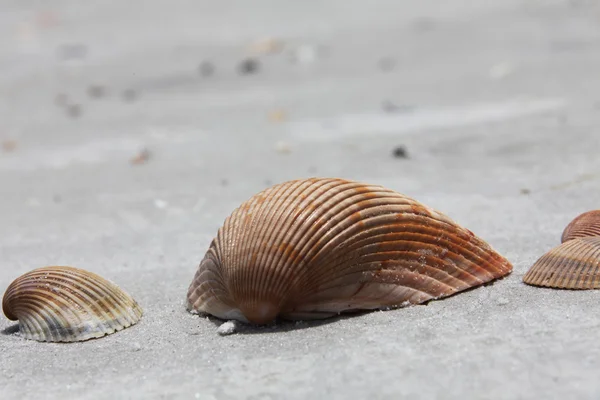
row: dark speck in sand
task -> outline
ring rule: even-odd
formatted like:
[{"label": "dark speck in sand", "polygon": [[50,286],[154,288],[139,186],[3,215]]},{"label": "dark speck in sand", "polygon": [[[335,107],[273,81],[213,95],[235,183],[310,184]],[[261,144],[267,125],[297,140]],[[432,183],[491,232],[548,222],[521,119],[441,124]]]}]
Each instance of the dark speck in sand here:
[{"label": "dark speck in sand", "polygon": [[409,112],[413,111],[416,107],[409,105],[398,105],[389,100],[384,100],[382,103],[382,108],[385,112],[392,113]]},{"label": "dark speck in sand", "polygon": [[106,88],[100,85],[90,85],[87,90],[89,97],[94,98],[100,98],[105,96],[106,92]]},{"label": "dark speck in sand", "polygon": [[80,105],[76,104],[71,104],[73,105],[69,105],[66,110],[67,111],[67,115],[72,118],[77,118],[81,115],[82,111],[82,109]]},{"label": "dark speck in sand", "polygon": [[379,60],[378,65],[381,71],[388,72],[394,69],[396,65],[396,61],[392,58],[388,57],[384,57]]},{"label": "dark speck in sand", "polygon": [[256,73],[258,70],[260,66],[258,60],[250,58],[244,60],[239,64],[238,69],[239,73],[244,75]]},{"label": "dark speck in sand", "polygon": [[70,44],[65,44],[58,47],[57,51],[58,57],[64,60],[81,59],[87,57],[87,48],[84,44],[76,43]]},{"label": "dark speck in sand", "polygon": [[149,160],[151,155],[149,150],[147,149],[143,149],[131,159],[130,162],[133,165],[138,165],[145,164]]},{"label": "dark speck in sand", "polygon": [[61,107],[65,107],[68,103],[68,96],[64,93],[60,93],[56,95],[55,100],[55,104]]},{"label": "dark speck in sand", "polygon": [[214,74],[215,69],[214,65],[211,62],[207,61],[203,61],[198,67],[198,73],[202,76],[206,77],[211,76]]},{"label": "dark speck in sand", "polygon": [[123,91],[122,96],[124,101],[131,102],[135,100],[136,100],[137,96],[138,96],[137,92],[133,89],[130,88]]},{"label": "dark speck in sand", "polygon": [[393,153],[392,153],[394,158],[401,158],[403,159],[408,158],[408,154],[406,148],[403,146],[398,146],[394,148]]}]

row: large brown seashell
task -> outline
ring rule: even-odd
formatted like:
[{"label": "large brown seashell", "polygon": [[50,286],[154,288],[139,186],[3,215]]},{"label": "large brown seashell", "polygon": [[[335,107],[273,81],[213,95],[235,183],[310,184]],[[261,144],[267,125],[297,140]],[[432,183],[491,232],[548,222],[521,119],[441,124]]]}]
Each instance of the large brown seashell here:
[{"label": "large brown seashell", "polygon": [[563,243],[574,238],[592,236],[600,236],[600,210],[594,210],[583,213],[570,222],[564,230],[561,239]]},{"label": "large brown seashell", "polygon": [[3,298],[2,306],[5,316],[12,320],[19,320],[20,335],[28,339],[51,342],[67,342],[82,341],[110,334],[128,327],[138,322],[142,315],[142,310],[133,299],[116,285],[97,275],[81,269],[63,266],[53,266],[35,269],[19,277],[10,284]]},{"label": "large brown seashell", "polygon": [[288,319],[312,319],[329,317],[347,311],[378,309],[421,303],[453,294],[509,274],[512,269],[511,264],[483,241],[442,214],[403,195],[382,187],[339,179],[320,179],[314,178],[283,183],[264,190],[245,202],[228,217],[210,246],[189,288],[187,297],[189,310],[213,315],[223,319],[234,319],[257,324],[268,323],[278,316]]},{"label": "large brown seashell", "polygon": [[568,289],[595,289],[600,288],[600,236],[591,236],[569,240],[549,251],[536,261],[523,278],[524,282],[531,285]]}]

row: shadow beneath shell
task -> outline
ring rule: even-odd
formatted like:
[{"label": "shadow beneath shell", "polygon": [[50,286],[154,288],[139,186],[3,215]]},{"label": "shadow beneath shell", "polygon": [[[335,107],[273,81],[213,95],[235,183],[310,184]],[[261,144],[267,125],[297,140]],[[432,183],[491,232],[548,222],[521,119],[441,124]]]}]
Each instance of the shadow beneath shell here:
[{"label": "shadow beneath shell", "polygon": [[[493,285],[511,276],[512,274],[475,286],[460,291],[437,299],[431,299],[419,304],[412,304],[405,306],[394,307],[372,310],[351,310],[343,312],[338,315],[321,319],[303,320],[288,320],[280,318],[270,324],[264,325],[256,325],[235,321],[235,327],[233,331],[223,334],[224,336],[234,334],[256,334],[279,333],[292,331],[312,328],[330,324],[343,320],[357,317],[379,311],[387,311],[398,310],[409,307],[422,306],[427,306],[432,302],[437,302],[446,300],[462,294]],[[229,321],[220,319],[210,315],[202,314],[198,314],[207,318],[218,329],[222,325]]]},{"label": "shadow beneath shell", "polygon": [[[276,321],[266,325],[256,325],[235,321],[235,334],[256,334],[281,333],[323,326],[343,320],[360,316],[373,312],[375,310],[362,310],[358,311],[353,311],[345,312],[335,316],[321,319],[305,320],[290,320],[278,318]],[[228,321],[222,320],[212,316],[207,316],[210,322],[214,324],[217,329],[223,324]]]},{"label": "shadow beneath shell", "polygon": [[18,333],[19,331],[19,323],[12,325],[0,331],[1,334],[6,335],[14,335]]}]

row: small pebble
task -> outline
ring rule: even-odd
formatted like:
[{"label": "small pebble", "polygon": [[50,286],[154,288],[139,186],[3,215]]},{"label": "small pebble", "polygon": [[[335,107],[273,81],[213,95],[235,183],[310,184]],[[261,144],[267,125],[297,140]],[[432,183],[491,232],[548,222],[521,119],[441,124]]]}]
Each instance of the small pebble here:
[{"label": "small pebble", "polygon": [[560,113],[557,117],[557,123],[562,126],[566,125],[568,123],[568,119],[567,115]]},{"label": "small pebble", "polygon": [[92,85],[88,87],[87,92],[90,97],[95,98],[100,98],[105,96],[106,92],[105,88],[103,86],[97,85]]},{"label": "small pebble", "polygon": [[280,141],[281,142],[277,142],[275,148],[277,152],[284,154],[290,153],[291,152],[291,148],[290,144],[286,142]]},{"label": "small pebble", "polygon": [[258,55],[262,55],[279,53],[284,47],[283,42],[273,38],[268,38],[260,40],[255,42],[251,45],[249,49],[252,54]]},{"label": "small pebble", "polygon": [[384,57],[379,60],[378,65],[381,71],[388,72],[394,69],[396,65],[396,61],[392,58],[388,57]]},{"label": "small pebble", "polygon": [[141,343],[135,342],[131,345],[132,351],[136,352],[141,350],[142,348],[140,344]]},{"label": "small pebble", "polygon": [[66,111],[68,116],[72,118],[77,118],[81,115],[82,109],[80,105],[76,104],[68,105]]},{"label": "small pebble", "polygon": [[403,146],[398,146],[394,148],[393,153],[393,157],[398,158],[408,158],[408,154],[406,148]]},{"label": "small pebble", "polygon": [[503,297],[501,297],[496,300],[496,301],[498,305],[505,305],[509,304],[509,300]]},{"label": "small pebble", "polygon": [[274,122],[281,122],[286,120],[287,118],[286,112],[283,110],[275,110],[271,112],[270,112],[268,116],[269,121]]},{"label": "small pebble", "polygon": [[57,53],[60,58],[64,60],[77,59],[82,59],[86,57],[87,53],[87,48],[84,44],[80,44],[74,43],[76,44],[67,44],[59,46]]},{"label": "small pebble", "polygon": [[382,103],[382,109],[386,112],[390,113],[401,112],[409,112],[413,111],[416,107],[409,105],[398,105],[394,103],[389,100],[384,100]]},{"label": "small pebble", "polygon": [[217,333],[222,336],[230,335],[236,333],[237,327],[237,325],[235,321],[231,320],[220,325],[217,330]]},{"label": "small pebble", "polygon": [[259,68],[260,64],[259,63],[256,59],[249,58],[249,59],[244,60],[239,64],[238,68],[238,72],[245,75],[248,74],[252,74],[257,72]]},{"label": "small pebble", "polygon": [[384,111],[389,113],[394,112],[397,110],[397,105],[392,102],[388,100],[384,100],[382,103],[382,108]]},{"label": "small pebble", "polygon": [[5,152],[11,152],[15,150],[17,146],[17,142],[14,140],[9,139],[7,140],[2,141],[2,150]]},{"label": "small pebble", "polygon": [[150,158],[150,153],[147,149],[143,149],[135,156],[130,160],[130,163],[134,165],[138,165],[146,163]]},{"label": "small pebble", "polygon": [[211,76],[214,74],[214,70],[215,70],[214,66],[211,62],[207,61],[203,61],[198,67],[198,73],[202,76],[206,77]]},{"label": "small pebble", "polygon": [[36,24],[39,28],[46,29],[51,28],[59,24],[59,19],[56,14],[51,11],[43,11],[36,14],[35,18]]},{"label": "small pebble", "polygon": [[128,101],[126,102],[131,102],[137,99],[137,92],[133,89],[130,88],[123,91],[122,96],[123,100]]},{"label": "small pebble", "polygon": [[530,189],[524,188],[523,187],[520,191],[521,194],[526,195],[530,194],[531,193]]}]

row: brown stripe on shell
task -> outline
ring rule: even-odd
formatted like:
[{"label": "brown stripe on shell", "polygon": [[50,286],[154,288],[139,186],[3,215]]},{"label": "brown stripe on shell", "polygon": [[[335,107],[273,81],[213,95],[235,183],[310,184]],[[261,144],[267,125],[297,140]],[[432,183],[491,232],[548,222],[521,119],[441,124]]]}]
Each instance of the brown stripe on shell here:
[{"label": "brown stripe on shell", "polygon": [[104,336],[126,328],[138,322],[142,315],[142,310],[134,299],[114,284],[97,275],[85,270],[63,266],[53,266],[35,269],[19,277],[10,284],[3,297],[2,306],[4,314],[11,320],[19,320],[20,334],[28,339],[52,342],[66,342],[81,341]]},{"label": "brown stripe on shell", "polygon": [[523,278],[524,282],[531,285],[567,289],[600,289],[600,236],[576,238],[565,242],[546,253],[536,261]]},{"label": "brown stripe on shell", "polygon": [[262,191],[238,207],[225,221],[204,257],[188,290],[188,309],[226,319],[236,319],[259,324],[269,322],[277,316],[293,319],[321,318],[352,310],[379,309],[419,303],[447,296],[507,275],[512,271],[512,265],[485,242],[444,215],[410,198],[386,188],[347,180],[313,178],[282,183]]},{"label": "brown stripe on shell", "polygon": [[561,238],[561,242],[565,242],[579,237],[600,236],[600,210],[594,210],[583,213],[570,222],[564,230]]}]

